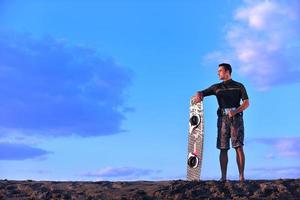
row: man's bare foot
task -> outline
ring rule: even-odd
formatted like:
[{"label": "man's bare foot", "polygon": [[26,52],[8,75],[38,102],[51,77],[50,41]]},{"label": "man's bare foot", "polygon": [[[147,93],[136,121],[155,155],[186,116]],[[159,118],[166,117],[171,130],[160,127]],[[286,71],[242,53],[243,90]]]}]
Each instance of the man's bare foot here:
[{"label": "man's bare foot", "polygon": [[223,178],[219,178],[221,179],[218,181],[223,182],[227,181],[227,179],[222,177]]},{"label": "man's bare foot", "polygon": [[243,176],[239,178],[240,183],[241,182],[244,182],[245,180],[245,178]]}]

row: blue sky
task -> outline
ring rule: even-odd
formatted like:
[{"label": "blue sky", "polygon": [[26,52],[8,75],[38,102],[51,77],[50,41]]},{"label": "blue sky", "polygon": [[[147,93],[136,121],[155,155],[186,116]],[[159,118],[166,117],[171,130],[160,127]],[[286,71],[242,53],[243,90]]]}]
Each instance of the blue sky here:
[{"label": "blue sky", "polygon": [[[185,179],[186,168],[189,98],[198,90],[204,89],[217,82],[217,67],[220,62],[230,62],[233,67],[233,78],[246,86],[250,100],[250,107],[244,113],[245,129],[246,179],[300,178],[300,132],[298,114],[300,110],[298,105],[300,80],[299,54],[300,50],[300,4],[297,0],[241,1],[234,0],[218,1],[139,1],[135,0],[121,1],[31,1],[0,1],[0,92],[1,96],[0,129],[0,179],[66,180],[156,180]],[[216,141],[216,115],[217,103],[215,97],[209,97],[204,100],[205,112],[205,140],[202,179],[218,179],[220,174]],[[234,149],[229,154],[228,175],[230,179],[238,179]]]}]

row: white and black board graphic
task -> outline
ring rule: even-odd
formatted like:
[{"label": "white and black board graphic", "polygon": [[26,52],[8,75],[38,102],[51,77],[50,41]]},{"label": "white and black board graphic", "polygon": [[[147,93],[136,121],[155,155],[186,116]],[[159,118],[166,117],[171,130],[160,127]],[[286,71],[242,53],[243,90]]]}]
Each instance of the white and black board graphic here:
[{"label": "white and black board graphic", "polygon": [[204,132],[204,120],[203,105],[203,101],[196,103],[193,102],[193,96],[190,101],[189,116],[189,123],[188,144],[187,166],[187,180],[191,181],[194,180],[200,180],[200,176],[202,163],[203,154]]}]

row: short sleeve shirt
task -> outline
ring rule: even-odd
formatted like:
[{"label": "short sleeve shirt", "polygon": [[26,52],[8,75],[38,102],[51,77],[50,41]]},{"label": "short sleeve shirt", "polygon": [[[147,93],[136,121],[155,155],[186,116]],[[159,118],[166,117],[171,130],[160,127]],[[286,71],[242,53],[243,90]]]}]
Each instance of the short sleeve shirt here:
[{"label": "short sleeve shirt", "polygon": [[248,99],[247,91],[246,90],[243,84],[238,82],[231,79],[230,80],[224,81],[220,83],[215,84],[206,89],[200,92],[202,93],[204,97],[206,96],[215,95],[217,98],[218,103],[220,108],[226,108],[239,107],[240,105],[240,101]]}]

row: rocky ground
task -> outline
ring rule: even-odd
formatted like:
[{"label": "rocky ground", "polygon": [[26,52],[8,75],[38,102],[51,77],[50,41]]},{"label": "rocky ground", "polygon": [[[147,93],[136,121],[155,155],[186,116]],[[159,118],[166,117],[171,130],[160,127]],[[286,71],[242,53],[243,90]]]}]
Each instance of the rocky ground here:
[{"label": "rocky ground", "polygon": [[33,180],[23,181],[0,180],[0,199],[6,199],[11,200],[16,199],[41,199],[45,200],[50,199],[122,199],[171,199],[179,200],[186,199],[240,199],[280,199],[284,200],[289,199],[300,200],[300,179],[281,179],[279,180],[249,180],[244,182],[232,181],[223,182],[215,181],[195,181],[191,182],[179,180],[169,181],[160,181],[156,182],[150,181],[120,182],[110,182],[106,181],[94,182],[64,182],[42,181],[31,181]]}]

